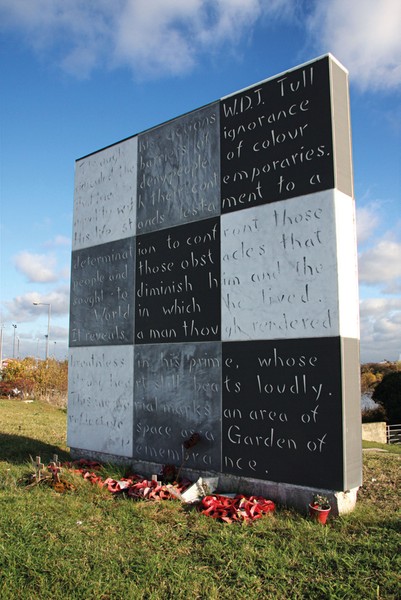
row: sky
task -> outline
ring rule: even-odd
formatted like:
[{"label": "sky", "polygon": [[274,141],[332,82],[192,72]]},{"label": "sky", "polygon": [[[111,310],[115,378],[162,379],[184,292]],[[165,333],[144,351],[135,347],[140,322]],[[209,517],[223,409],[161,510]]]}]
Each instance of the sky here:
[{"label": "sky", "polygon": [[49,355],[58,359],[67,358],[68,338],[69,288],[75,160],[90,153],[330,52],[349,70],[355,195],[357,215],[360,298],[361,363],[401,359],[401,4],[400,0],[179,0],[0,0],[0,237],[0,322],[2,329],[3,357],[45,356],[49,315],[50,319]]}]

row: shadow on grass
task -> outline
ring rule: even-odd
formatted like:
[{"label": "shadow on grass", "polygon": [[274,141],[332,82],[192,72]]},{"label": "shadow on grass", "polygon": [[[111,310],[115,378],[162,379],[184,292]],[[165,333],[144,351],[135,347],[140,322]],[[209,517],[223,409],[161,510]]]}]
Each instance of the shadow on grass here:
[{"label": "shadow on grass", "polygon": [[14,464],[24,463],[30,460],[30,456],[34,459],[37,455],[41,457],[42,462],[46,463],[52,461],[54,453],[58,455],[59,460],[63,462],[71,460],[70,453],[55,445],[48,444],[36,439],[22,436],[0,433],[0,459]]},{"label": "shadow on grass", "polygon": [[389,529],[394,530],[397,534],[401,534],[401,522],[399,518],[400,517],[395,516],[394,517],[390,522],[387,520],[381,524],[381,527],[386,527],[388,531]]}]

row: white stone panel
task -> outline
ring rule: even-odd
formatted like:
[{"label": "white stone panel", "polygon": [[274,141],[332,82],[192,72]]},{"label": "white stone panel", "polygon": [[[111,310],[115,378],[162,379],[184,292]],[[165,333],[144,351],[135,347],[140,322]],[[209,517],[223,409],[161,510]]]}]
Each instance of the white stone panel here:
[{"label": "white stone panel", "polygon": [[358,275],[356,230],[355,221],[355,204],[352,198],[335,189],[335,209],[337,244],[338,275],[339,287],[340,335],[346,338],[360,339],[359,308]]},{"label": "white stone panel", "polygon": [[72,249],[75,250],[109,242],[135,235],[136,229],[136,193],[137,171],[137,137],[133,137],[76,161],[75,174],[73,235]]},{"label": "white stone panel", "polygon": [[87,347],[69,348],[69,392],[68,415],[68,446],[70,447],[129,457],[132,457],[133,419],[133,346],[110,346],[108,347]]},{"label": "white stone panel", "polygon": [[226,214],[221,217],[221,274],[222,306],[222,341],[288,339],[338,336],[340,332],[339,322],[336,219],[335,196],[334,189],[318,193]]}]

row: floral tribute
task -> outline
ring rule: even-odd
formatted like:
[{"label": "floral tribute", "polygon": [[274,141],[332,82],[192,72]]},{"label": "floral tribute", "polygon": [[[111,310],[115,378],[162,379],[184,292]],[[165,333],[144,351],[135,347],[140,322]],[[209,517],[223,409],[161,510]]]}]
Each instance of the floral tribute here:
[{"label": "floral tribute", "polygon": [[[131,474],[118,480],[111,478],[103,479],[97,471],[102,468],[102,464],[95,462],[82,459],[75,462],[70,465],[70,470],[81,475],[86,480],[101,487],[105,487],[113,494],[123,493],[132,499],[153,500],[161,500],[172,499],[173,497],[169,492],[166,485],[157,480],[149,480],[136,474]],[[186,479],[182,479],[180,483],[175,482],[174,487],[181,493],[191,485],[190,481]]]},{"label": "floral tribute", "polygon": [[[159,501],[176,499],[174,495],[169,491],[171,484],[175,492],[181,494],[191,486],[192,482],[185,478],[178,479],[178,469],[173,465],[164,465],[159,476],[163,480],[161,481],[155,476],[150,480],[136,474],[131,474],[118,480],[108,477],[104,479],[100,474],[102,466],[99,462],[82,459],[61,464],[55,455],[55,460],[46,467],[41,462],[39,456],[33,464],[36,473],[25,482],[29,487],[42,482],[52,486],[55,491],[60,492],[75,490],[74,486],[61,477],[61,473],[64,469],[80,475],[89,482],[100,487],[105,488],[112,494],[123,494],[135,500]],[[238,495],[231,497],[216,494],[203,496],[197,505],[198,511],[202,514],[227,523],[238,522],[249,522],[260,518],[264,515],[275,510],[275,503],[260,496],[250,496]],[[191,442],[195,445],[198,441],[194,438]]]},{"label": "floral tribute", "polygon": [[211,496],[205,496],[200,502],[198,509],[201,513],[224,522],[231,523],[235,521],[251,521],[261,518],[262,516],[275,510],[275,505],[272,501],[259,496],[252,496],[248,497],[243,495],[237,495],[233,498],[221,495],[213,495]]},{"label": "floral tribute", "polygon": [[[274,502],[259,496],[253,496],[237,495],[233,498],[217,494],[203,497],[198,505],[198,511],[202,514],[227,523],[238,522],[248,522],[258,519],[267,514],[273,512],[276,508]],[[142,499],[159,501],[173,499],[166,485],[155,480],[147,480],[138,475],[131,475],[118,481],[111,478],[103,479],[94,471],[102,467],[99,463],[81,460],[74,464],[80,467],[73,470],[81,474],[85,479],[102,487],[106,486],[112,494],[124,493],[133,499]],[[160,474],[164,480],[171,481],[177,473],[173,465],[165,465]],[[178,492],[182,493],[191,485],[191,481],[182,478],[179,483],[174,480],[174,487]]]}]

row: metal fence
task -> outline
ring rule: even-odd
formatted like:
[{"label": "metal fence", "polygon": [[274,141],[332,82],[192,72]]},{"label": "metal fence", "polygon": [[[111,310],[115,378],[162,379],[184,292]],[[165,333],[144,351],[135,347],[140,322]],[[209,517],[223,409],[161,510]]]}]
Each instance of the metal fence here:
[{"label": "metal fence", "polygon": [[395,424],[391,425],[387,425],[387,443],[390,444],[401,444],[401,424]]}]

